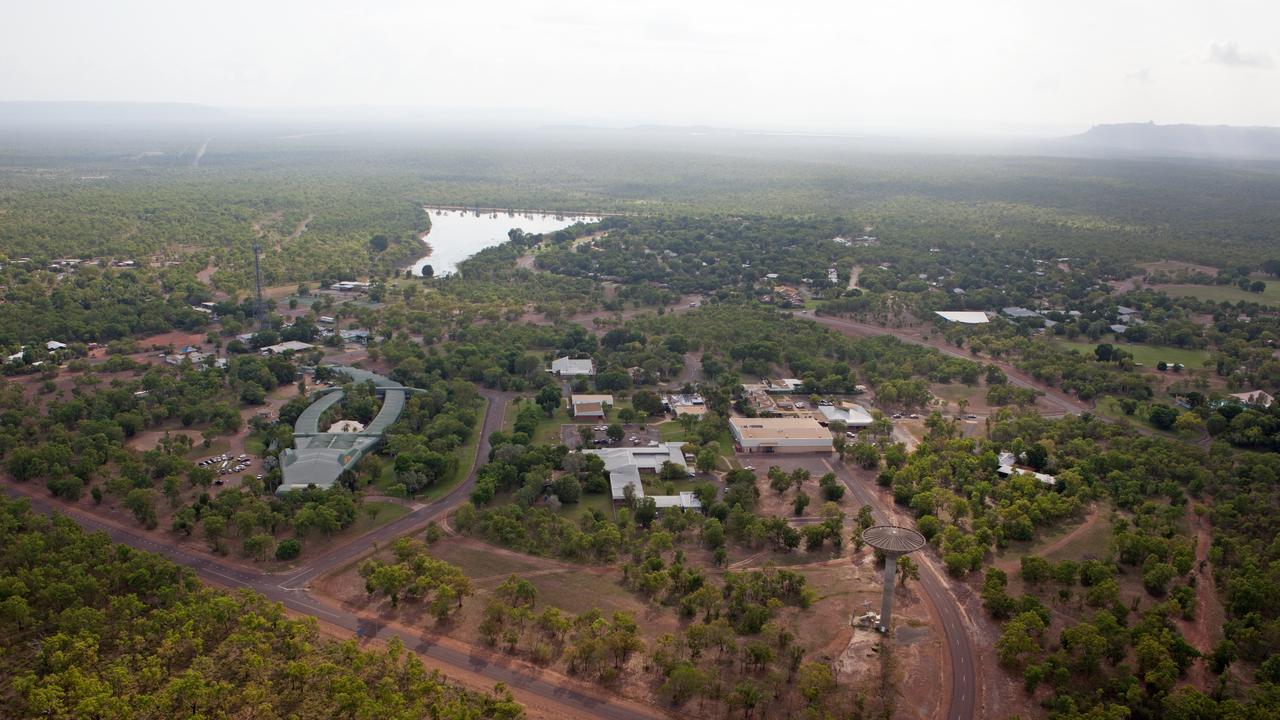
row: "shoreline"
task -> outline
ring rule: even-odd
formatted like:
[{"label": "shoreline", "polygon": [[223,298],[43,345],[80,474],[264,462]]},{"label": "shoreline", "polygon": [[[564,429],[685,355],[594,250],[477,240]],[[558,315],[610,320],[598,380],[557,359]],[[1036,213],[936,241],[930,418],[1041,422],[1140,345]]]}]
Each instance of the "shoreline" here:
[{"label": "shoreline", "polygon": [[[620,217],[625,213],[587,212],[570,212],[500,208],[471,207],[440,205],[423,205],[423,210],[430,216],[430,210],[445,211],[471,212],[479,214],[534,215],[552,216],[558,219],[566,218],[593,217],[599,219],[606,217]],[[420,263],[429,265],[435,249],[427,239],[434,227],[434,222],[428,229],[416,237],[422,243],[426,252],[399,269],[402,274],[407,272],[411,278],[422,279],[422,275],[412,272]],[[454,273],[447,273],[443,275],[433,275],[433,277],[443,277]]]},{"label": "shoreline", "polygon": [[424,210],[437,210],[487,213],[526,214],[551,215],[557,217],[579,217],[583,216],[600,217],[622,217],[629,214],[622,212],[587,211],[571,211],[549,210],[506,208],[459,206],[437,205],[423,205]]}]

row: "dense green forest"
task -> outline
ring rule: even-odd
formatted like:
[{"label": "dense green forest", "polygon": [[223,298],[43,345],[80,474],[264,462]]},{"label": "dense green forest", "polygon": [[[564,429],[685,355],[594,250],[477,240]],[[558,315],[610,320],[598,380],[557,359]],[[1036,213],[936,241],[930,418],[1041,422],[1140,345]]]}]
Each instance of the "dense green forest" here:
[{"label": "dense green forest", "polygon": [[[661,141],[538,134],[520,137],[356,133],[285,139],[233,133],[213,140],[199,165],[191,166],[179,155],[192,138],[129,135],[84,139],[80,152],[58,151],[48,135],[13,133],[0,147],[0,241],[9,257],[79,255],[121,257],[156,253],[175,244],[215,260],[225,285],[246,287],[253,239],[264,242],[266,276],[272,282],[393,268],[415,257],[418,236],[427,226],[422,204],[673,214],[706,213],[829,214],[834,207],[886,238],[924,248],[942,242],[964,247],[990,245],[1132,259],[1165,257],[1214,263],[1255,262],[1258,251],[1271,251],[1280,177],[1273,167],[1163,161],[873,154],[819,139],[794,143],[699,141],[676,136]],[[372,235],[387,237],[386,249],[370,253]]]},{"label": "dense green forest", "polygon": [[111,543],[104,534],[85,535],[72,520],[34,515],[25,502],[0,500],[0,623],[8,640],[0,651],[0,688],[8,716],[58,718],[299,718],[304,717],[477,719],[522,717],[522,710],[505,691],[486,695],[460,689],[431,672],[394,640],[384,651],[362,651],[353,643],[322,639],[313,621],[288,620],[281,606],[252,593],[215,590],[198,583],[192,573],[156,556]]}]

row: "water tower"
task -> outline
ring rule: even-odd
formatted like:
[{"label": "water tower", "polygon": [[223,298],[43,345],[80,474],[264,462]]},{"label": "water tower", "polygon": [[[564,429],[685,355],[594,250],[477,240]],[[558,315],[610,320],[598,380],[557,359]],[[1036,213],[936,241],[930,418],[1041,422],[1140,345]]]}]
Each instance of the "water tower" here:
[{"label": "water tower", "polygon": [[885,553],[884,585],[880,621],[876,629],[883,633],[889,633],[891,626],[892,601],[895,584],[898,557],[920,550],[926,543],[925,538],[917,531],[907,528],[890,525],[871,526],[862,532],[862,538],[870,546]]}]

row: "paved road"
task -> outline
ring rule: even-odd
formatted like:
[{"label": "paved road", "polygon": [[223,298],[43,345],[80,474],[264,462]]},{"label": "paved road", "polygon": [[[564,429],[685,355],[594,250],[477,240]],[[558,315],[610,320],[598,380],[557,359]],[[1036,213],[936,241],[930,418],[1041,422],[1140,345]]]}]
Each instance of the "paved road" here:
[{"label": "paved road", "polygon": [[[939,614],[952,672],[950,695],[945,715],[948,720],[969,720],[974,717],[977,689],[973,642],[954,595],[946,586],[946,582],[930,558],[926,555],[919,558],[918,565],[921,569],[919,584]],[[852,476],[843,465],[826,463],[842,480],[859,503],[871,506],[876,523],[896,524],[883,499],[873,490]]]},{"label": "paved road", "polygon": [[115,542],[163,555],[176,563],[190,568],[202,579],[219,585],[252,589],[296,612],[307,614],[367,638],[392,635],[399,637],[408,648],[441,663],[472,672],[563,707],[566,715],[617,720],[652,720],[663,713],[567,688],[514,667],[495,662],[489,657],[426,641],[420,635],[366,619],[344,609],[321,602],[311,595],[307,582],[356,561],[379,545],[426,525],[431,520],[440,517],[467,498],[475,483],[478,469],[489,456],[489,434],[501,428],[506,401],[514,394],[481,390],[486,402],[482,436],[472,470],[460,485],[444,497],[315,559],[290,574],[268,574],[238,566],[157,541],[144,533],[104,521],[88,513],[65,506],[41,494],[30,494],[6,485],[7,495],[28,499],[34,510],[48,514],[59,512],[71,518],[89,532],[102,531]]}]

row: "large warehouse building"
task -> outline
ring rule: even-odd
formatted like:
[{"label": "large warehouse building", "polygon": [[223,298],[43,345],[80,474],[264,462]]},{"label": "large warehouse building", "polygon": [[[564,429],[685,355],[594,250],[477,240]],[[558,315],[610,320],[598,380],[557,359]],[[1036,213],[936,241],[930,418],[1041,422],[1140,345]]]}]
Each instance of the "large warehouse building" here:
[{"label": "large warehouse building", "polygon": [[756,418],[742,418],[734,417],[730,419],[730,428],[739,451],[749,453],[787,453],[830,452],[833,448],[832,433],[812,417]]}]

